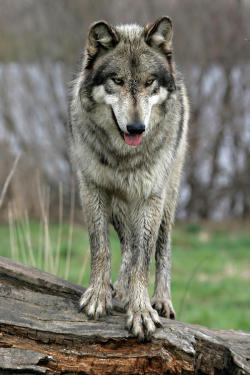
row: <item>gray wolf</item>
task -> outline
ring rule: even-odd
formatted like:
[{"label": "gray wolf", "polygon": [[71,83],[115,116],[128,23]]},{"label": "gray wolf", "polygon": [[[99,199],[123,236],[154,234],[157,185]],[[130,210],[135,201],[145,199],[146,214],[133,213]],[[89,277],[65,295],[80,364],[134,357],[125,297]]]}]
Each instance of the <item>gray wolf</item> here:
[{"label": "gray wolf", "polygon": [[[171,255],[170,245],[171,229],[173,224],[181,172],[185,155],[189,110],[188,100],[185,87],[180,75],[176,70],[173,60],[172,42],[173,30],[171,19],[165,16],[153,23],[144,27],[136,25],[123,25],[114,27],[103,20],[90,25],[86,48],[77,77],[73,82],[69,111],[69,138],[71,159],[79,181],[81,201],[88,229],[91,253],[91,275],[89,285],[80,300],[80,308],[91,318],[96,319],[112,311],[112,296],[125,303],[127,314],[127,327],[133,335],[147,341],[160,323],[160,316],[174,319],[175,315],[171,299],[170,287]],[[113,287],[111,282],[110,267],[109,224],[112,223],[117,232],[121,243],[122,259],[119,275]],[[148,280],[150,259],[155,250],[156,270],[154,294],[150,302],[148,291]]]}]

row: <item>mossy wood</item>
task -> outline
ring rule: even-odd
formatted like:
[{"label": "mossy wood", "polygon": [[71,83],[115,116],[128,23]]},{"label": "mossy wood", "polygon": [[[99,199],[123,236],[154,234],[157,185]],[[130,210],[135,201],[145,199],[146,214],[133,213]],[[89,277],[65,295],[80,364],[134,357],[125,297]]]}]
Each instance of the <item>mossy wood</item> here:
[{"label": "mossy wood", "polygon": [[115,314],[97,321],[89,321],[84,314],[78,312],[78,299],[84,288],[61,279],[42,271],[5,258],[0,258],[0,374],[103,374],[121,375],[126,374],[140,375],[149,374],[215,374],[250,374],[250,334],[239,331],[224,331],[213,330],[203,327],[162,319],[163,329],[158,329],[150,343],[138,343],[136,339],[132,338],[124,328],[126,315],[122,313],[122,306],[115,302]]}]

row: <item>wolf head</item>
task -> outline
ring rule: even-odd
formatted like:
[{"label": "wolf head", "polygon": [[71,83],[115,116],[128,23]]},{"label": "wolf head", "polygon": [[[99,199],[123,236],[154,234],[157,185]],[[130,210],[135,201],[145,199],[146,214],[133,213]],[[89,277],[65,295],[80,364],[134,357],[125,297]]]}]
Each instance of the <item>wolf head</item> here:
[{"label": "wolf head", "polygon": [[117,127],[125,142],[129,145],[135,146],[139,145],[144,135],[152,125],[150,120],[154,107],[161,105],[171,94],[175,89],[175,78],[172,57],[172,38],[173,34],[172,21],[167,17],[162,17],[152,24],[148,25],[144,28],[137,25],[126,25],[113,27],[103,20],[92,24],[89,30],[84,65],[84,77],[85,85],[88,89],[89,96],[94,103],[108,106],[111,110],[112,126]]}]

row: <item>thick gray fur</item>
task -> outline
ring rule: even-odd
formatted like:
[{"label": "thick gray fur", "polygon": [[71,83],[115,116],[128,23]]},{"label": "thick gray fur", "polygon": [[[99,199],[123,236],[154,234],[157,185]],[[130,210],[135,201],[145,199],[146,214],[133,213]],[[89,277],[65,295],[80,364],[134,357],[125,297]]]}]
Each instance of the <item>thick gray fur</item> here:
[{"label": "thick gray fur", "polygon": [[[175,70],[172,58],[172,21],[167,17],[162,17],[154,23],[143,28],[137,25],[125,25],[114,27],[103,21],[98,22],[90,26],[86,48],[80,71],[73,83],[70,104],[70,149],[72,161],[79,180],[80,192],[84,215],[88,227],[91,252],[91,276],[88,288],[80,300],[80,308],[91,318],[97,318],[110,312],[112,308],[112,296],[127,304],[127,327],[133,335],[142,340],[150,337],[160,323],[159,315],[170,318],[175,317],[170,294],[171,263],[170,239],[185,152],[189,112],[189,107],[185,87],[179,74]],[[122,251],[122,262],[118,278],[112,288],[110,270],[109,223],[112,223],[120,239]],[[141,143],[136,146],[128,145],[124,139],[127,123],[142,122],[146,127]],[[151,302],[148,293],[148,278],[151,255],[154,250],[156,259],[156,277],[154,293]]]}]

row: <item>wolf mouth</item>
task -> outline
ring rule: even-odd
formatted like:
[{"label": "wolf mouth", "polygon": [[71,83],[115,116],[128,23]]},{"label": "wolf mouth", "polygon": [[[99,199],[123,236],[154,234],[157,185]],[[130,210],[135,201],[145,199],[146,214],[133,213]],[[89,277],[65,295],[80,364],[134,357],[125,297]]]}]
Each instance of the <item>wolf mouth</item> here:
[{"label": "wolf mouth", "polygon": [[141,142],[143,134],[128,134],[122,131],[120,128],[113,110],[111,107],[112,116],[118,130],[122,138],[125,142],[127,144],[131,146],[138,146]]},{"label": "wolf mouth", "polygon": [[142,139],[143,134],[130,134],[124,133],[124,139],[127,144],[131,146],[135,146],[139,145]]}]

